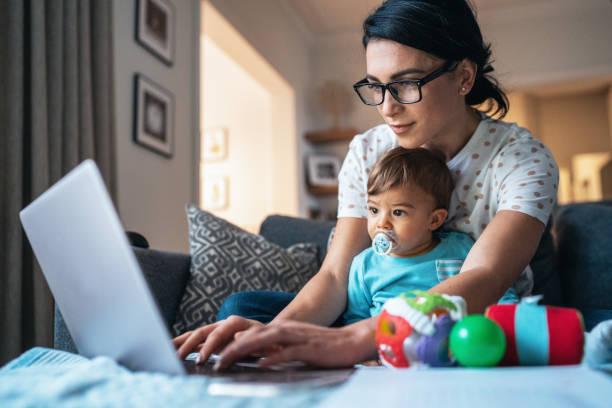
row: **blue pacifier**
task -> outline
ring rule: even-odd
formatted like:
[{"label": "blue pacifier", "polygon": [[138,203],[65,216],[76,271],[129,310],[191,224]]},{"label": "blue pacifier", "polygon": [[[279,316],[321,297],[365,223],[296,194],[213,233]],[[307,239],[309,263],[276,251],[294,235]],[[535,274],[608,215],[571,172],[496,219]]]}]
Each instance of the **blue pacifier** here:
[{"label": "blue pacifier", "polygon": [[377,234],[374,238],[372,242],[372,247],[375,253],[379,255],[389,255],[393,248],[393,242],[389,236],[385,233],[382,232]]}]

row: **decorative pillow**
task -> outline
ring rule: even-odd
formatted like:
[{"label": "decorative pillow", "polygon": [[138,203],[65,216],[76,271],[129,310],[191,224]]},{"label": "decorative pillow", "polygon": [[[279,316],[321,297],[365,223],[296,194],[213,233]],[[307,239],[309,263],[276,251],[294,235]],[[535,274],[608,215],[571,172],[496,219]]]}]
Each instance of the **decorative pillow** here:
[{"label": "decorative pillow", "polygon": [[191,261],[190,274],[173,328],[174,335],[214,322],[221,303],[231,294],[242,291],[261,290],[296,292],[318,271],[317,257],[318,245],[311,243],[297,244],[285,249],[268,241],[264,238],[246,231],[193,205],[188,205],[186,209],[188,217]]}]

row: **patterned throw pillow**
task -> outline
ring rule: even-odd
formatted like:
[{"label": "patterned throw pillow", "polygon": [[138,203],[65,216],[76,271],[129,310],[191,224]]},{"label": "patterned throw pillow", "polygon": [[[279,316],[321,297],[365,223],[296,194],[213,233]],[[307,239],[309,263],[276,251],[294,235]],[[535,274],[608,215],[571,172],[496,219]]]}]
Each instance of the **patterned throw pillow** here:
[{"label": "patterned throw pillow", "polygon": [[268,241],[264,238],[246,231],[193,205],[186,208],[189,225],[191,264],[190,274],[173,328],[174,335],[214,322],[220,306],[229,295],[240,291],[263,290],[290,292],[297,292],[318,270],[317,257],[318,245],[311,243],[297,244],[285,249]]}]

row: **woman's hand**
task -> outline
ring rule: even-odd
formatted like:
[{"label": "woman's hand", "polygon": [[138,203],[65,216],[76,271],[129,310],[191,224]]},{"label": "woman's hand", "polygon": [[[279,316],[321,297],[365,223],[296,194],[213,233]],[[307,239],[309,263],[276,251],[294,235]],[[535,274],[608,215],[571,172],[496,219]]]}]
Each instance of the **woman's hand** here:
[{"label": "woman's hand", "polygon": [[226,347],[221,353],[215,368],[220,369],[226,368],[239,359],[255,353],[261,353],[266,356],[258,363],[262,366],[268,366],[289,361],[301,361],[311,365],[325,367],[347,367],[366,360],[376,358],[376,344],[374,336],[377,318],[372,318],[341,328],[330,328],[292,320],[277,320],[266,326],[254,326],[241,333],[240,337]]},{"label": "woman's hand", "polygon": [[264,327],[264,323],[236,316],[231,316],[226,319],[218,322],[201,327],[192,331],[188,331],[173,339],[173,343],[177,350],[178,356],[182,360],[189,354],[193,352],[199,352],[199,357],[198,362],[203,362],[207,361],[211,354],[220,351],[235,339],[241,333],[250,328]]}]

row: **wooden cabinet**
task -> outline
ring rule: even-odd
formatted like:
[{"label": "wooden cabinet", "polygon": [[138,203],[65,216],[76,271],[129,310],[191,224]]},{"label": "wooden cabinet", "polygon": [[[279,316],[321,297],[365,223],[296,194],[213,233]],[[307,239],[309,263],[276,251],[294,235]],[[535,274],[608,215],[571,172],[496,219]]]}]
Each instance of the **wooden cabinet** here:
[{"label": "wooden cabinet", "polygon": [[337,195],[338,193],[338,186],[336,185],[334,186],[308,186],[308,190],[309,194],[316,196]]},{"label": "wooden cabinet", "polygon": [[358,133],[359,133],[357,129],[353,128],[338,128],[332,129],[309,132],[305,134],[305,139],[312,143],[321,143],[340,142],[344,142],[349,141]]}]

